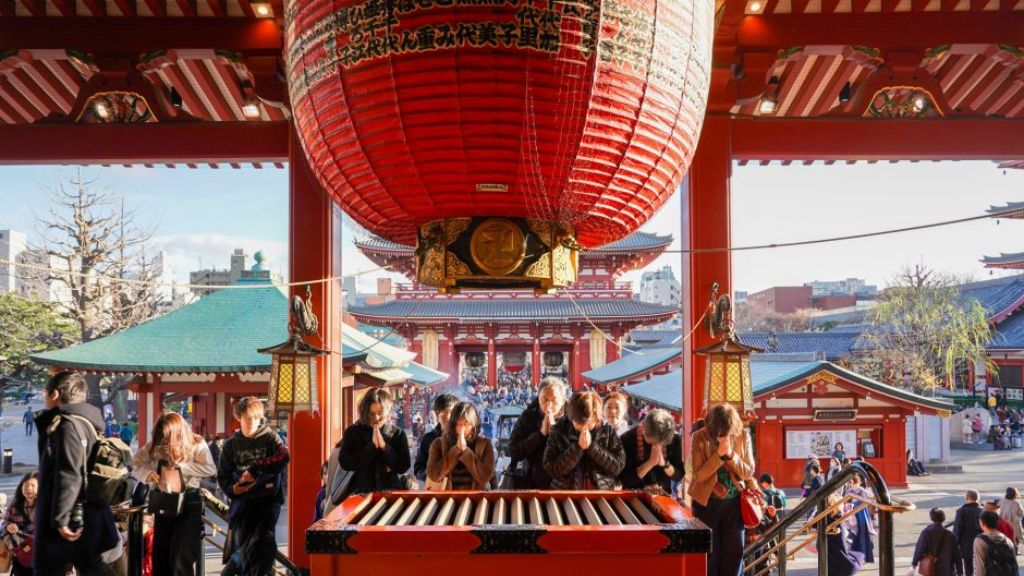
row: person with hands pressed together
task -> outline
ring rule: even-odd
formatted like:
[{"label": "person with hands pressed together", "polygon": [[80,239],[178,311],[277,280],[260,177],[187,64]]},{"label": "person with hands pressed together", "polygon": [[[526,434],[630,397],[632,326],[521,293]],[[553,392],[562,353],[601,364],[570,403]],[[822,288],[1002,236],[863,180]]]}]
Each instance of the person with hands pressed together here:
[{"label": "person with hands pressed together", "polygon": [[495,451],[489,439],[480,434],[480,424],[475,406],[468,402],[460,402],[453,408],[448,428],[443,436],[432,443],[428,460],[427,473],[430,480],[448,490],[485,490],[495,474]]},{"label": "person with hands pressed together", "polygon": [[359,420],[344,431],[339,456],[340,468],[354,473],[350,483],[350,493],[364,493],[387,490],[406,489],[399,476],[410,470],[411,462],[408,440],[404,431],[391,423],[392,395],[385,388],[374,388],[367,391],[359,403]]},{"label": "person with hands pressed together", "polygon": [[618,436],[609,424],[602,422],[602,401],[596,392],[582,392],[573,395],[568,403],[565,416],[550,426],[543,459],[544,469],[552,479],[551,485],[552,489],[595,490],[613,490],[617,478],[625,465],[626,458],[622,444]]},{"label": "person with hands pressed together", "polygon": [[531,489],[548,489],[551,485],[551,478],[544,469],[544,453],[550,431],[558,419],[562,417],[566,403],[567,387],[561,379],[549,375],[540,381],[537,397],[527,407],[517,421],[509,438],[509,453],[513,462],[524,461],[528,464],[529,484]]},{"label": "person with hands pressed together", "polygon": [[624,489],[655,489],[667,495],[672,495],[672,483],[681,481],[684,475],[681,437],[675,430],[675,422],[670,413],[662,409],[654,409],[647,414],[642,424],[631,429],[621,436],[621,440],[625,454],[625,465],[620,478]]},{"label": "person with hands pressed together", "polygon": [[277,548],[275,530],[284,502],[283,475],[290,458],[287,447],[279,435],[265,423],[263,403],[257,397],[244,397],[234,406],[233,413],[241,429],[224,443],[217,471],[218,484],[231,501],[228,522],[230,534],[230,561],[225,573],[253,576],[268,576],[273,574],[274,555]]},{"label": "person with hands pressed together", "polygon": [[712,529],[712,551],[708,559],[707,575],[740,576],[743,572],[742,554],[744,546],[745,532],[740,509],[739,494],[745,484],[752,481],[755,469],[749,434],[736,409],[727,403],[712,407],[706,418],[706,425],[692,436],[692,454],[693,476],[689,489],[694,515]]}]

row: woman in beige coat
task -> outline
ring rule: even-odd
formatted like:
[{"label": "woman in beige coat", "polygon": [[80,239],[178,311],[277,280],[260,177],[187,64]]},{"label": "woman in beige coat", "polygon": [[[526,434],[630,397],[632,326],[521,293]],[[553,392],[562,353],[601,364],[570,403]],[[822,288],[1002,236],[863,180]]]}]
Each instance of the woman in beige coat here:
[{"label": "woman in beige coat", "polygon": [[453,409],[449,421],[449,425],[442,436],[433,441],[430,448],[427,466],[427,489],[456,490],[485,490],[495,474],[495,452],[490,440],[480,433],[480,424],[475,406],[468,402],[460,402]]},{"label": "woman in beige coat", "polygon": [[711,409],[705,419],[705,426],[693,434],[691,451],[693,475],[689,489],[694,515],[712,530],[712,544],[707,566],[707,575],[741,576],[743,572],[743,552],[745,532],[740,509],[739,493],[754,476],[754,463],[749,434],[736,409],[728,404],[719,404]]}]

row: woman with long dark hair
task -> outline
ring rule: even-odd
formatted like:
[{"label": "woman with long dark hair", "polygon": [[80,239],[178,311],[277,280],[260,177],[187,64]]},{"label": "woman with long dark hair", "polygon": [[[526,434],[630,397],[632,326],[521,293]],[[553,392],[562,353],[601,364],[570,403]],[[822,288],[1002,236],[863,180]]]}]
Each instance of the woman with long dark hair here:
[{"label": "woman with long dark hair", "polygon": [[434,440],[430,448],[427,466],[427,477],[436,485],[440,485],[445,490],[485,490],[495,473],[495,452],[490,440],[480,433],[480,423],[475,406],[468,402],[459,402],[452,411],[449,423],[442,436]]},{"label": "woman with long dark hair", "polygon": [[339,457],[340,468],[354,473],[348,490],[352,493],[362,493],[409,488],[402,479],[412,466],[408,438],[403,430],[390,422],[393,398],[385,388],[372,388],[365,393],[359,404],[359,420],[346,429],[342,438]]},{"label": "woman with long dark hair", "polygon": [[710,410],[705,420],[705,426],[692,435],[692,453],[693,477],[689,490],[694,515],[712,529],[712,551],[708,559],[707,575],[740,576],[743,572],[743,554],[745,530],[741,517],[739,493],[754,476],[754,462],[749,434],[736,409],[728,404],[718,404]]},{"label": "woman with long dark hair", "polygon": [[[0,527],[0,532],[8,548],[12,553],[12,576],[30,576],[34,573],[31,558],[35,532],[34,517],[38,486],[37,472],[25,474],[19,483],[12,502],[5,512]],[[19,554],[15,551],[19,548],[26,550],[27,546],[27,552]]]},{"label": "woman with long dark hair", "polygon": [[156,492],[168,495],[182,494],[180,510],[163,509],[154,519],[153,547],[153,576],[190,576],[196,574],[196,564],[202,561],[203,503],[200,486],[202,480],[218,473],[209,448],[202,436],[193,433],[190,425],[176,412],[165,412],[155,423],[152,433],[152,440],[135,453],[133,474],[139,481],[149,483],[151,504]]}]

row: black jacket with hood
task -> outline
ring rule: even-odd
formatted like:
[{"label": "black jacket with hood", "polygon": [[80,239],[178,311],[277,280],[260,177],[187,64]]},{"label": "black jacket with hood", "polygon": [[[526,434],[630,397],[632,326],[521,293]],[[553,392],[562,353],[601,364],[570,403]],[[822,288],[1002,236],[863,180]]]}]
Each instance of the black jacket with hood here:
[{"label": "black jacket with hood", "polygon": [[[105,423],[98,408],[86,403],[72,403],[37,412],[35,422],[38,430],[39,470],[39,486],[35,520],[37,532],[35,547],[36,568],[42,569],[98,555],[118,544],[117,530],[108,507],[84,503],[83,534],[75,543],[65,541],[58,533],[59,528],[68,526],[76,502],[84,500],[85,474],[88,456],[92,453],[97,436],[103,436]],[[72,415],[85,419],[91,424],[96,434],[90,434],[81,420],[72,419]]]},{"label": "black jacket with hood", "polygon": [[251,493],[235,495],[232,487],[246,470],[260,482],[273,480],[282,475],[290,459],[288,448],[278,434],[267,425],[262,425],[250,439],[238,431],[224,443],[218,464],[217,480],[221,489],[232,500],[242,497],[249,499],[272,497],[275,503],[283,504],[285,496],[282,482],[278,482],[276,488],[268,495],[257,486],[253,488]]}]

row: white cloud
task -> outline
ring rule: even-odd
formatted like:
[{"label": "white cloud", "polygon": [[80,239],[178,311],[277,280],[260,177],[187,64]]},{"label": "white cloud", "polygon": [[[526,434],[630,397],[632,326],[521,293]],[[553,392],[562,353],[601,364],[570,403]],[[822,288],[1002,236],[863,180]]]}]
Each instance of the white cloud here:
[{"label": "white cloud", "polygon": [[154,237],[150,244],[153,250],[164,250],[172,267],[175,282],[188,282],[189,272],[205,268],[229,269],[230,265],[230,257],[235,248],[243,248],[250,257],[250,267],[252,263],[251,256],[260,250],[265,257],[264,267],[287,278],[288,266],[288,247],[286,242],[249,237],[218,234],[180,234]]}]

